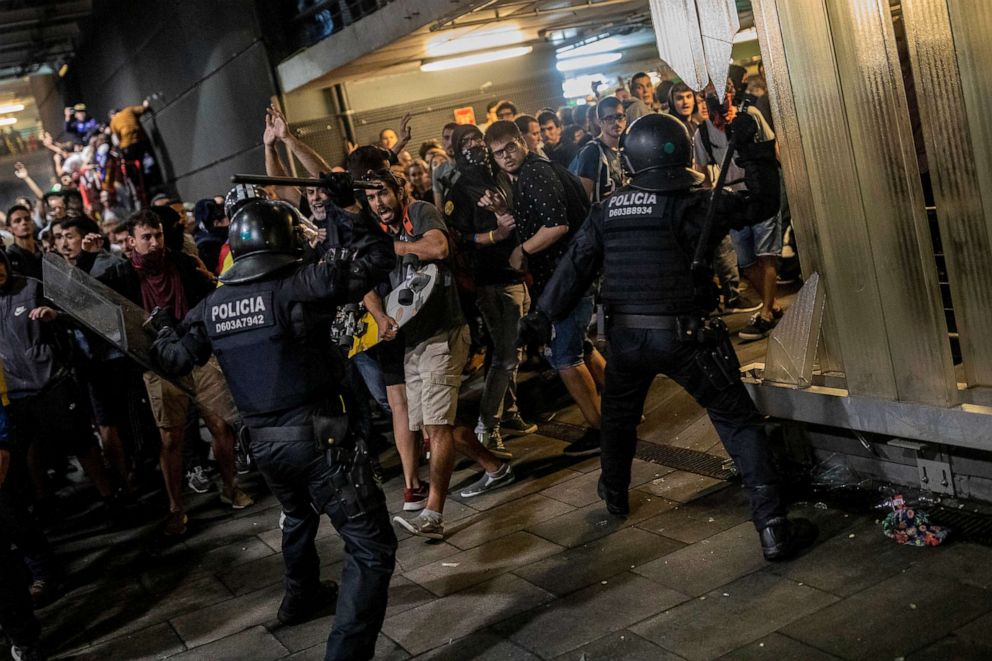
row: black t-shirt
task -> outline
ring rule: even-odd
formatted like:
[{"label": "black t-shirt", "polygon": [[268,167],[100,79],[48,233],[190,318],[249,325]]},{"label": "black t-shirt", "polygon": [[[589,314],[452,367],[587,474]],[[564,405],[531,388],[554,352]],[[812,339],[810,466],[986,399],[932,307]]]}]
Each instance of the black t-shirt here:
[{"label": "black t-shirt", "polygon": [[526,267],[533,278],[532,289],[535,299],[552,275],[559,260],[567,249],[572,232],[582,224],[588,211],[589,203],[580,182],[565,169],[529,153],[520,169],[514,185],[514,209],[520,241],[527,241],[543,227],[569,226],[569,233],[543,251],[530,255]]},{"label": "black t-shirt", "polygon": [[[485,235],[497,229],[498,225],[495,214],[477,205],[484,192],[484,185],[473,185],[468,177],[462,176],[447,193],[444,207],[445,215],[450,227],[459,237],[458,246],[471,265],[474,283],[479,286],[516,283],[522,280],[521,274],[509,267],[509,257],[516,245],[513,235],[502,241],[492,244],[488,243],[488,236],[479,243],[472,241],[472,234]],[[492,182],[490,188],[499,188],[496,183]]]}]

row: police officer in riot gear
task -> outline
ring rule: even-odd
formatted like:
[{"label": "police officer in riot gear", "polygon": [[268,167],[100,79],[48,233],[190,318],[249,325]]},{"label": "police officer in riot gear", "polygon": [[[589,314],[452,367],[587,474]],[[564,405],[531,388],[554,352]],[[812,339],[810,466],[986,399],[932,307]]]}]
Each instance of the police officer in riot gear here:
[{"label": "police officer in riot gear", "polygon": [[319,582],[319,562],[314,543],[321,511],[328,515],[344,541],[346,554],[334,624],[327,641],[326,659],[371,659],[384,616],[389,582],[394,569],[396,540],[388,519],[383,496],[360,435],[350,433],[340,380],[340,354],[328,345],[327,308],[358,299],[389,273],[396,260],[392,251],[358,250],[356,256],[332,250],[318,263],[303,265],[294,226],[298,224],[298,211],[286,202],[247,198],[237,209],[231,223],[230,242],[234,263],[220,278],[225,283],[190,311],[178,328],[162,328],[152,350],[164,372],[180,376],[215,353],[249,431],[251,451],[260,470],[287,515],[282,529],[286,592],[278,616],[283,623],[299,622],[324,607],[334,594]]},{"label": "police officer in riot gear", "polygon": [[[711,191],[695,189],[703,177],[691,169],[691,146],[685,126],[667,114],[650,114],[636,120],[620,139],[621,159],[631,181],[593,209],[560,262],[536,309],[521,322],[521,338],[547,338],[551,321],[564,317],[602,269],[604,278],[601,294],[607,309],[609,349],[602,405],[602,473],[598,491],[611,513],[623,516],[629,512],[628,491],[637,430],[649,386],[659,372],[671,378],[704,406],[741,475],[765,557],[769,560],[784,560],[815,539],[816,529],[808,520],[787,520],[780,479],[773,466],[761,418],[740,379],[739,364],[722,321],[708,319],[718,300],[711,270],[692,271],[693,256],[702,232]],[[730,229],[763,220],[778,210],[779,188],[773,141],[754,142],[757,126],[745,112],[733,123],[739,165],[745,168],[746,192],[720,191],[711,197],[716,207],[704,252],[708,256]]]}]

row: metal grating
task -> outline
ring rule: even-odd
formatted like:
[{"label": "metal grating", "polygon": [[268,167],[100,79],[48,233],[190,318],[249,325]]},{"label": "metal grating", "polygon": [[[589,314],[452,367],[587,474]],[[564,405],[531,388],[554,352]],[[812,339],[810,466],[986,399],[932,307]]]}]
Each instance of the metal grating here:
[{"label": "metal grating", "polygon": [[938,507],[929,512],[931,520],[934,524],[946,526],[951,529],[949,539],[957,542],[965,541],[992,547],[992,516],[976,512],[942,507]]},{"label": "metal grating", "polygon": [[[722,480],[727,480],[733,476],[733,472],[725,467],[725,458],[689,449],[657,444],[639,440],[634,454],[637,459],[704,476]],[[539,434],[569,442],[579,441],[588,428],[557,422],[539,423]]]}]

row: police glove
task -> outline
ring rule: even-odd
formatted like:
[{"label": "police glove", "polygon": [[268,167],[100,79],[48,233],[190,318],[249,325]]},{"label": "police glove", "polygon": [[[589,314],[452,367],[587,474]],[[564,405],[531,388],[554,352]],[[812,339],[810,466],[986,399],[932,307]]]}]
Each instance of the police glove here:
[{"label": "police glove", "polygon": [[729,127],[731,140],[735,148],[739,149],[744,145],[754,142],[759,130],[757,119],[747,112],[740,112],[731,123]]},{"label": "police glove", "polygon": [[167,328],[174,328],[176,321],[169,312],[160,307],[156,306],[151,312],[144,322],[143,325],[144,330],[153,337],[159,335],[161,330]]},{"label": "police glove", "polygon": [[332,266],[333,282],[333,286],[336,291],[347,291],[352,268],[357,251],[352,249],[339,247],[328,250],[323,259]]},{"label": "police glove", "polygon": [[541,310],[537,309],[520,319],[518,326],[518,334],[516,342],[516,346],[519,348],[531,345],[546,345],[551,341],[552,333],[552,323],[550,317]]},{"label": "police glove", "polygon": [[182,340],[174,328],[170,326],[165,326],[158,331],[156,337],[149,350],[149,354],[154,364],[164,371],[170,374],[185,373],[192,369],[192,357],[182,344]]},{"label": "police glove", "polygon": [[330,172],[320,174],[320,179],[324,182],[323,186],[328,193],[332,202],[341,209],[351,206],[356,203],[356,198],[353,186],[353,180],[350,174],[346,172]]}]

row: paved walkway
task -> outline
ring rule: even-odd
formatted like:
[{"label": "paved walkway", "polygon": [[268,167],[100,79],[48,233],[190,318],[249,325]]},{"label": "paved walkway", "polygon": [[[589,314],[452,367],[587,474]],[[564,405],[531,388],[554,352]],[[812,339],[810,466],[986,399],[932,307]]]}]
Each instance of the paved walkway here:
[{"label": "paved walkway", "polygon": [[[634,461],[631,516],[623,522],[609,516],[595,494],[599,460],[574,461],[560,456],[565,442],[535,434],[510,443],[520,481],[509,488],[473,499],[451,498],[446,509],[447,539],[436,544],[401,533],[397,565],[377,659],[613,659],[663,661],[678,659],[769,659],[992,658],[992,549],[964,543],[929,550],[900,547],[884,537],[874,518],[802,505],[795,510],[820,524],[822,538],[810,552],[789,564],[773,565],[763,561],[739,486],[649,463]],[[280,627],[274,616],[282,596],[279,509],[271,495],[235,517],[220,508],[214,492],[193,499],[191,534],[182,544],[158,549],[151,526],[116,534],[81,534],[61,540],[59,551],[70,570],[69,595],[41,612],[48,644],[60,659],[321,659],[332,616],[293,627]],[[702,411],[670,381],[657,380],[639,433],[643,439],[718,454],[723,450]],[[325,519],[318,540],[324,578],[336,578],[341,568],[342,545]],[[386,484],[391,507],[401,503],[401,480],[394,478]],[[453,490],[477,477],[465,467],[454,474]],[[579,424],[577,411],[567,408],[555,420]],[[763,353],[758,344],[742,352]]]}]

